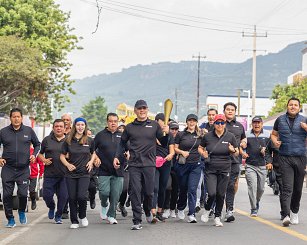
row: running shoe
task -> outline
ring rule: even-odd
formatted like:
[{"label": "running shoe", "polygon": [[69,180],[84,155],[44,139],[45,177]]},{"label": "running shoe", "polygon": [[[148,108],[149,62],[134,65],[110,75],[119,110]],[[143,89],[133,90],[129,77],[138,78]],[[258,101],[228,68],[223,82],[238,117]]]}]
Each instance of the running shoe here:
[{"label": "running shoe", "polygon": [[158,219],[156,217],[155,218],[151,212],[149,216],[146,216],[146,221],[149,223],[154,224],[158,222]]},{"label": "running shoe", "polygon": [[107,218],[107,207],[103,207],[101,206],[100,216],[102,220],[106,220]]},{"label": "running shoe", "polygon": [[168,219],[170,216],[170,209],[165,209],[162,216],[166,219]]},{"label": "running shoe", "polygon": [[205,223],[208,222],[209,218],[210,210],[206,210],[206,208],[201,216],[201,221]]},{"label": "running shoe", "polygon": [[81,223],[83,227],[87,227],[89,224],[88,220],[85,216],[85,218],[81,219]]},{"label": "running shoe", "polygon": [[63,222],[61,218],[62,217],[57,217],[57,216],[53,219],[55,220],[55,224],[63,224]]},{"label": "running shoe", "polygon": [[197,223],[197,221],[194,215],[188,215],[188,222],[191,223]]},{"label": "running shoe", "polygon": [[91,209],[95,209],[96,205],[95,199],[91,199],[90,202],[90,207]]},{"label": "running shoe", "polygon": [[14,228],[16,225],[14,218],[12,218],[14,217],[10,218],[9,217],[8,222],[6,226],[8,228]]},{"label": "running shoe", "polygon": [[197,214],[201,209],[201,207],[200,206],[196,206],[195,211]]},{"label": "running shoe", "polygon": [[176,211],[174,210],[170,210],[170,217],[172,218],[176,218]]},{"label": "running shoe", "polygon": [[126,217],[128,213],[127,212],[126,208],[120,204],[118,204],[118,208],[121,213],[122,216],[125,217]]},{"label": "running shoe", "polygon": [[167,218],[164,218],[161,212],[157,212],[155,216],[160,222],[165,222],[165,219]]},{"label": "running shoe", "polygon": [[63,212],[62,215],[62,219],[69,219],[69,217],[68,212]]},{"label": "running shoe", "polygon": [[178,210],[178,217],[180,220],[184,220],[185,218],[184,210]]},{"label": "running shoe", "polygon": [[54,219],[55,215],[55,210],[53,209],[49,209],[48,216],[49,219]]},{"label": "running shoe", "polygon": [[108,217],[107,220],[109,224],[118,224],[117,220],[113,217]]},{"label": "running shoe", "polygon": [[231,222],[235,221],[235,218],[232,210],[228,210],[226,213],[225,218],[225,222]]},{"label": "running shoe", "polygon": [[257,217],[258,215],[257,210],[251,210],[251,212],[250,216],[253,217]]},{"label": "running shoe", "polygon": [[31,202],[31,210],[35,210],[37,206],[36,201],[34,198]]},{"label": "running shoe", "polygon": [[218,227],[223,227],[223,223],[221,222],[220,217],[215,217],[214,220],[215,226]]},{"label": "running shoe", "polygon": [[290,225],[291,221],[289,216],[288,215],[285,217],[284,218],[282,221],[282,223],[284,227],[288,227]]},{"label": "running shoe", "polygon": [[291,224],[295,225],[299,224],[299,222],[298,213],[293,213],[291,210],[290,215],[290,220]]},{"label": "running shoe", "polygon": [[126,207],[130,207],[130,198],[129,196],[126,202]]},{"label": "running shoe", "polygon": [[23,225],[27,224],[27,219],[26,215],[24,211],[18,211],[20,224],[24,224]]},{"label": "running shoe", "polygon": [[213,218],[214,216],[214,210],[211,209],[209,214],[209,218]]},{"label": "running shoe", "polygon": [[70,227],[70,229],[75,229],[79,228],[79,224],[71,224]]},{"label": "running shoe", "polygon": [[136,224],[132,225],[131,230],[141,230],[142,229],[142,225],[139,223],[140,224]]}]

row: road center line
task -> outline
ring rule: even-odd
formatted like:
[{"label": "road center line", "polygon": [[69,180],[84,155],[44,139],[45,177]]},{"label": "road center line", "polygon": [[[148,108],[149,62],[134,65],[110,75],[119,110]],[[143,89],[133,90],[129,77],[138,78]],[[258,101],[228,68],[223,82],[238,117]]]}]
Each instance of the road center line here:
[{"label": "road center line", "polygon": [[[28,230],[39,222],[46,217],[46,214],[44,213],[32,222],[29,224],[28,224],[19,230],[17,231],[14,230],[14,233],[10,235],[1,241],[1,245],[5,245],[10,243],[15,239],[24,233],[28,231]],[[15,228],[6,228],[9,229],[17,229]]]},{"label": "road center line", "polygon": [[304,241],[307,241],[307,236],[305,235],[290,229],[288,227],[284,227],[280,225],[278,225],[272,222],[259,217],[251,217],[249,213],[241,210],[240,209],[236,209],[236,212],[247,217],[262,223],[272,227],[273,228],[274,228],[290,235],[300,239]]}]

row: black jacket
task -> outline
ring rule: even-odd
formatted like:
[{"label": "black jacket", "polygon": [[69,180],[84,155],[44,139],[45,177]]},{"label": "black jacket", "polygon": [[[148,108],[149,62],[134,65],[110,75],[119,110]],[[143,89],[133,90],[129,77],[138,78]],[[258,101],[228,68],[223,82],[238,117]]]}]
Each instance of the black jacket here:
[{"label": "black jacket", "polygon": [[13,168],[17,168],[21,169],[22,168],[29,167],[30,161],[30,146],[32,142],[34,149],[34,155],[36,156],[40,149],[40,143],[35,133],[31,127],[26,126],[22,124],[18,130],[15,130],[12,125],[5,127],[0,130],[0,147],[3,143],[3,151],[2,158],[6,160],[6,165]]}]

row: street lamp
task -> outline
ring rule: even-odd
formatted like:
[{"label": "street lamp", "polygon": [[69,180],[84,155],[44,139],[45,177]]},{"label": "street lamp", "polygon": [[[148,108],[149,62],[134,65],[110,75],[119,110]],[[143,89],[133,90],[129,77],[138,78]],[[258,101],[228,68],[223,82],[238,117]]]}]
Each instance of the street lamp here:
[{"label": "street lamp", "polygon": [[159,107],[160,111],[158,112],[162,112],[162,108],[163,104],[162,102],[159,102]]},{"label": "street lamp", "polygon": [[247,93],[248,95],[248,106],[247,110],[248,108],[247,113],[247,130],[249,130],[250,126],[250,105],[251,95],[250,97],[251,91],[249,90],[243,90],[243,93]]}]

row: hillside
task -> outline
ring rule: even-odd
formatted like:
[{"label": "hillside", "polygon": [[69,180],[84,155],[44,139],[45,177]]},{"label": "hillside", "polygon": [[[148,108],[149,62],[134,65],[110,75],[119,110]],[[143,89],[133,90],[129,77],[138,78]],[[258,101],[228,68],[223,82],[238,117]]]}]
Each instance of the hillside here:
[{"label": "hillside", "polygon": [[[117,73],[105,74],[89,77],[76,81],[73,87],[78,94],[70,97],[72,102],[64,108],[67,111],[73,112],[75,116],[79,115],[80,108],[87,102],[99,95],[105,98],[110,112],[114,111],[117,104],[123,102],[133,105],[136,100],[143,97],[148,102],[150,109],[154,112],[159,110],[159,102],[169,98],[175,101],[175,88],[178,88],[178,111],[180,116],[196,111],[197,62],[193,61],[183,61],[179,63],[164,62],[147,65],[140,65],[134,66]],[[249,59],[242,63],[225,63],[205,61],[201,62],[200,88],[201,98],[201,113],[205,113],[205,99],[208,94],[229,95],[236,95],[236,88],[251,89],[252,65],[252,59]],[[274,86],[279,83],[286,83],[288,75],[300,70],[302,65],[302,57],[301,50],[305,47],[304,42],[300,42],[289,45],[278,53],[270,53],[266,55],[257,56],[257,95],[269,97]]]}]

